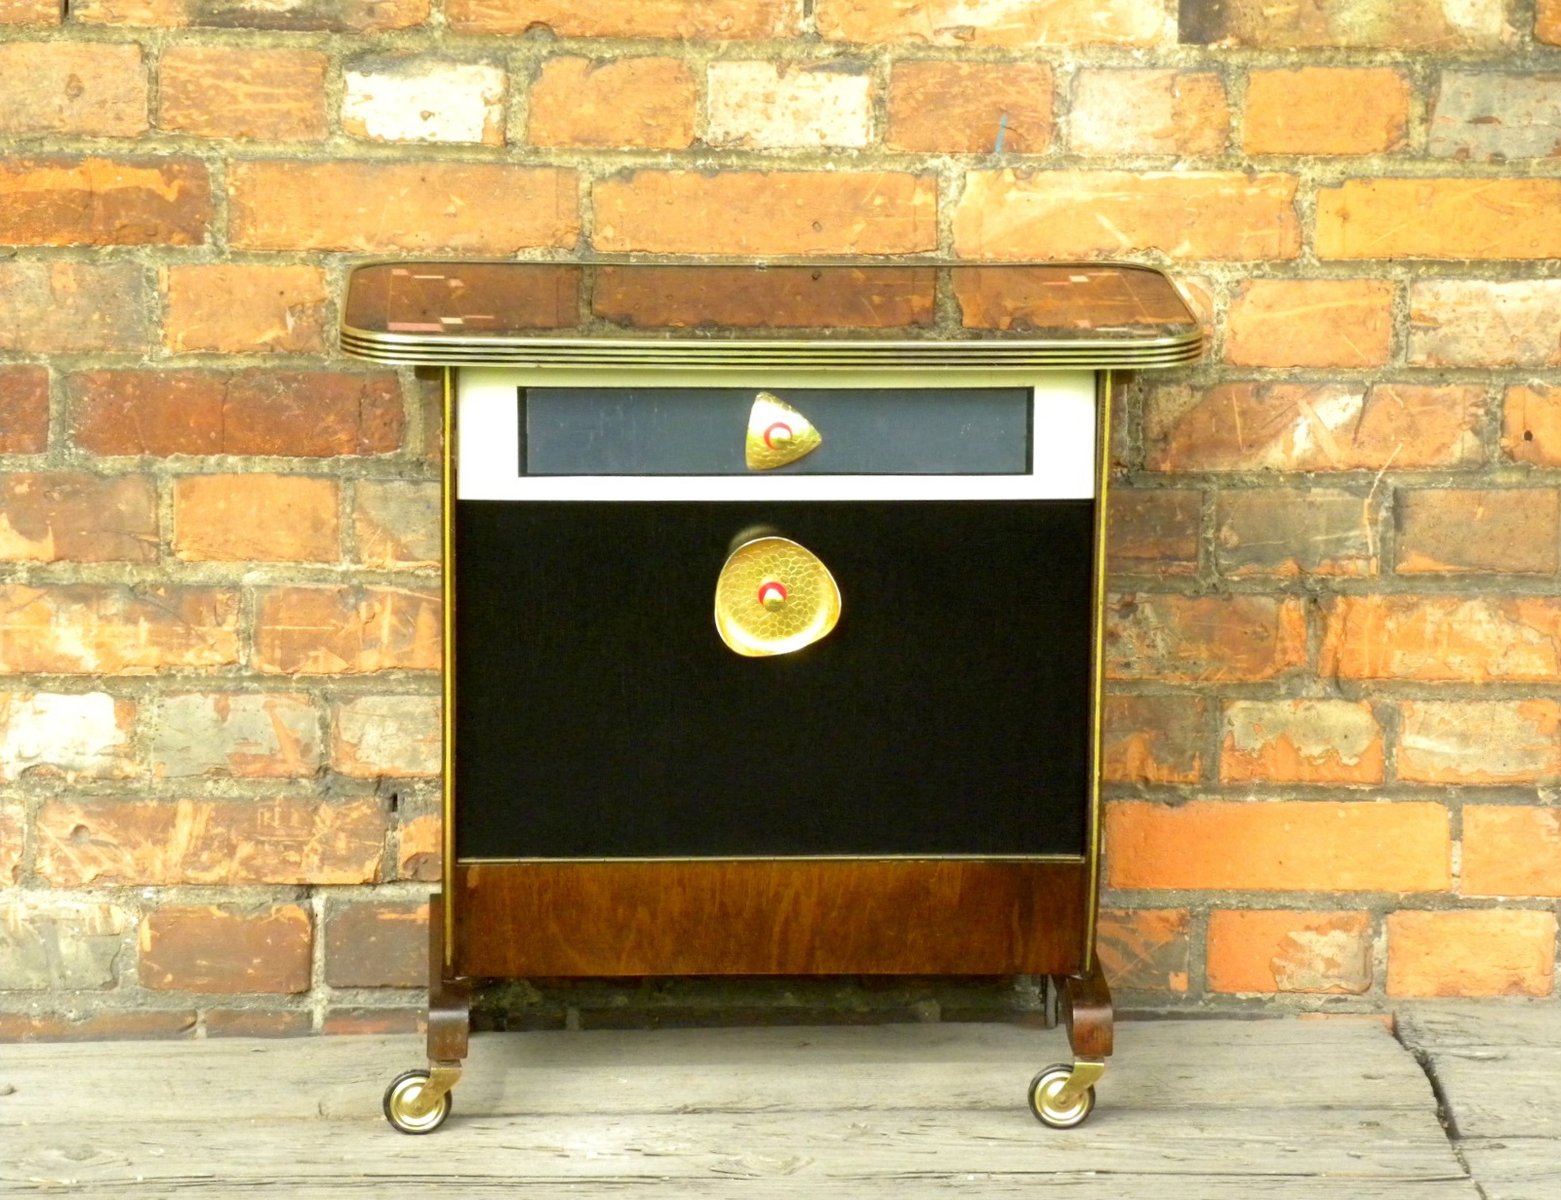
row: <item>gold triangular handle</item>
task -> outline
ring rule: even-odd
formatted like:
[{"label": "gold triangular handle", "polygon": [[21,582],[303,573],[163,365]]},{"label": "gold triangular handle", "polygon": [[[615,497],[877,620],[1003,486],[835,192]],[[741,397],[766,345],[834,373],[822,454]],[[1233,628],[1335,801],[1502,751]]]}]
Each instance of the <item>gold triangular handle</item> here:
[{"label": "gold triangular handle", "polygon": [[818,448],[822,443],[822,435],[808,418],[795,408],[770,392],[760,391],[750,409],[745,448],[745,463],[750,470],[772,470],[795,462]]},{"label": "gold triangular handle", "polygon": [[716,586],[714,622],[724,645],[745,658],[790,654],[825,637],[834,629],[841,612],[841,595],[833,576],[819,558],[800,544],[780,536],[765,536],[746,542],[732,551],[721,570]]}]

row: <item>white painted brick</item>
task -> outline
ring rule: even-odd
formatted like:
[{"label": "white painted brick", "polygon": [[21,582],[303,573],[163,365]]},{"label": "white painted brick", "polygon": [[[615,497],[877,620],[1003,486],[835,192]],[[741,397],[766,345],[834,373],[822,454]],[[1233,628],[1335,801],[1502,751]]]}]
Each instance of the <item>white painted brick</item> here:
[{"label": "white painted brick", "polygon": [[331,759],[334,768],[347,776],[371,778],[382,776],[437,776],[441,767],[441,706],[437,696],[366,696],[341,703],[333,719]]},{"label": "white painted brick", "polygon": [[341,126],[348,134],[374,141],[473,143],[501,144],[503,140],[503,105],[507,78],[502,70],[490,65],[417,60],[379,61],[346,70]]},{"label": "white painted brick", "polygon": [[151,763],[155,776],[177,778],[207,775],[232,775],[242,777],[296,777],[313,775],[321,763],[321,742],[317,712],[307,696],[295,694],[194,694],[164,696],[155,703],[150,721]]},{"label": "white painted brick", "polygon": [[0,693],[0,780],[13,780],[33,769],[59,772],[66,776],[123,777],[134,773],[130,743],[135,708],[130,701],[118,701],[104,692],[82,694]]},{"label": "white painted brick", "polygon": [[113,986],[116,980],[116,963],[124,950],[124,935],[130,920],[127,913],[116,905],[52,898],[20,901],[0,906],[0,990],[101,989]]},{"label": "white painted brick", "polygon": [[708,69],[708,128],[705,141],[714,146],[787,147],[864,147],[870,142],[872,122],[869,76],[865,72],[829,67],[786,66],[761,62],[715,62]]}]

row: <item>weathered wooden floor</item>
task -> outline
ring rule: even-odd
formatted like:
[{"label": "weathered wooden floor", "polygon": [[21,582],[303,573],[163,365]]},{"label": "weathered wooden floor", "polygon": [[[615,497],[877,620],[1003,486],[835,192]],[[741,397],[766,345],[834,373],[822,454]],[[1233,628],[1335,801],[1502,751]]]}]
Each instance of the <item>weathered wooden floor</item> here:
[{"label": "weathered wooden floor", "polygon": [[[397,1135],[379,1116],[380,1093],[393,1074],[421,1063],[418,1038],[372,1038],[0,1046],[0,1196],[231,1197],[253,1193],[300,1199],[411,1195],[430,1185],[438,1196],[500,1196],[531,1184],[541,1196],[806,1197],[1030,1196],[1042,1184],[1075,1199],[1174,1196],[1179,1200],[1293,1197],[1299,1200],[1481,1200],[1533,1200],[1561,1198],[1561,1009],[1500,1005],[1423,1011],[1404,1019],[1408,1050],[1375,1021],[1208,1020],[1125,1023],[1092,1120],[1068,1133],[1043,1129],[1024,1108],[1023,1089],[1036,1068],[1066,1056],[1062,1032],[962,1025],[489,1035],[477,1037],[449,1124],[431,1137]],[[1444,1131],[1420,1053],[1439,1077],[1461,1144]]]}]

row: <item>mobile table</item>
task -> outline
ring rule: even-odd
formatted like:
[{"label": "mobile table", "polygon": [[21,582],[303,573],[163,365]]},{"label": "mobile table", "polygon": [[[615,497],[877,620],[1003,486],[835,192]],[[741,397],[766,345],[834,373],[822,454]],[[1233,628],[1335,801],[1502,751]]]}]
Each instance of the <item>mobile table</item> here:
[{"label": "mobile table", "polygon": [[386,1092],[386,1118],[407,1133],[441,1126],[468,1047],[470,981],[488,978],[683,975],[1039,975],[1058,989],[1075,1061],[1035,1075],[1028,1102],[1042,1123],[1067,1128],[1087,1118],[1112,1040],[1112,1004],[1096,956],[1104,530],[1113,370],[1176,366],[1201,354],[1201,331],[1176,289],[1156,270],[1100,265],[377,263],[352,273],[342,323],[342,346],[360,358],[444,367],[444,883],[432,906],[427,1069],[406,1072]]}]

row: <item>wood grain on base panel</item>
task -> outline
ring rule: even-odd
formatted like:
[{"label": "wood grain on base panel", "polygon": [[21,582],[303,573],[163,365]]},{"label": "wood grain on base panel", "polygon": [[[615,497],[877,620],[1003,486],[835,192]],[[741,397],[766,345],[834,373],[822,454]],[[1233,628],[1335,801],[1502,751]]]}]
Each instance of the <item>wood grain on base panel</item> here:
[{"label": "wood grain on base panel", "polygon": [[692,861],[457,863],[454,874],[457,974],[474,977],[798,974],[957,974],[1070,973],[1080,969],[1087,910],[1088,863],[949,860],[696,860]]}]

